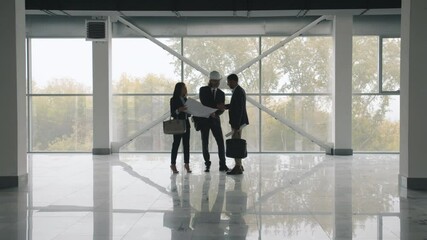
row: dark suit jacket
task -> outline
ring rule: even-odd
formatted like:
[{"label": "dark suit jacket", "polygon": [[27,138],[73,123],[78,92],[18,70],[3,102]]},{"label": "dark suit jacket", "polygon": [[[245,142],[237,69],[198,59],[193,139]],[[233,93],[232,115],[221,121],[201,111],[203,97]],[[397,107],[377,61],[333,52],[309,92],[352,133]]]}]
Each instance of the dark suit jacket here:
[{"label": "dark suit jacket", "polygon": [[[177,115],[176,110],[177,112],[178,108],[184,106],[184,104],[181,99],[182,98],[176,98],[172,97],[170,100],[170,110],[172,118],[177,119],[185,119],[187,124],[187,129],[191,128],[190,127],[190,124],[188,119],[191,115],[183,112],[179,112]],[[188,98],[184,98],[186,102],[187,99]]]},{"label": "dark suit jacket", "polygon": [[235,129],[239,129],[241,125],[245,124],[249,124],[247,112],[246,107],[246,94],[243,88],[238,85],[233,92],[230,104],[227,104],[226,107],[229,111],[229,122],[232,128]]},{"label": "dark suit jacket", "polygon": [[[218,103],[219,104],[224,104],[225,100],[225,95],[223,91],[217,88],[216,91],[216,96],[214,100],[214,96],[213,98],[211,87],[207,86],[206,86],[199,88],[199,96],[201,103],[205,106],[213,108],[217,108]],[[219,116],[224,112],[220,110],[218,110],[214,113],[216,114],[218,118],[215,118],[209,117],[209,119],[203,118],[198,118],[198,123],[203,124],[201,125],[207,124],[207,121],[220,121]]]}]

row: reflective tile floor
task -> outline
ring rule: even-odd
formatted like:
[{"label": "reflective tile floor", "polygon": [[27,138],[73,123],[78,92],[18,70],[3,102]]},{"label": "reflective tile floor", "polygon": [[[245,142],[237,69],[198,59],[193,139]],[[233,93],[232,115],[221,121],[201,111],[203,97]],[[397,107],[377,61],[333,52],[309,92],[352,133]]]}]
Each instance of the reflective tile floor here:
[{"label": "reflective tile floor", "polygon": [[[188,175],[181,166],[182,156],[178,159],[180,174],[174,175],[169,171],[169,154],[124,154],[108,156],[93,156],[89,154],[31,154],[29,158],[29,180],[28,187],[0,190],[0,239],[82,240],[89,239],[115,240],[142,239],[156,240],[183,239],[270,239],[359,239],[363,240],[378,239],[427,239],[427,192],[407,191],[398,187],[398,177],[399,155],[356,155],[348,157],[327,156],[323,154],[253,154],[244,161],[245,173],[239,176],[231,176],[218,172],[218,162],[213,157],[212,172],[204,173],[203,157],[199,154],[191,155],[191,166],[194,172]],[[228,165],[233,167],[233,160],[228,160]]]}]

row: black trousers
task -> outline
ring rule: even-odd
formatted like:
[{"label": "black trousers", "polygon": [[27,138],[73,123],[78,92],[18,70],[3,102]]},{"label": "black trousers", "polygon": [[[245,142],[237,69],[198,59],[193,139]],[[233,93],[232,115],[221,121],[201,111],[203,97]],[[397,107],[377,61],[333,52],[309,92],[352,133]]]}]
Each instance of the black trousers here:
[{"label": "black trousers", "polygon": [[225,153],[224,140],[222,132],[220,120],[216,120],[210,119],[201,127],[202,149],[203,155],[205,162],[205,166],[210,166],[211,162],[210,163],[209,142],[209,132],[212,131],[212,133],[215,139],[218,146],[218,152],[219,162],[220,166],[226,166]]},{"label": "black trousers", "polygon": [[182,138],[183,140],[184,159],[184,163],[189,163],[190,139],[190,128],[191,127],[187,126],[187,131],[183,134],[177,134],[173,135],[174,140],[173,141],[171,155],[171,164],[174,165],[176,164],[176,160],[178,152],[178,151],[180,144]]}]

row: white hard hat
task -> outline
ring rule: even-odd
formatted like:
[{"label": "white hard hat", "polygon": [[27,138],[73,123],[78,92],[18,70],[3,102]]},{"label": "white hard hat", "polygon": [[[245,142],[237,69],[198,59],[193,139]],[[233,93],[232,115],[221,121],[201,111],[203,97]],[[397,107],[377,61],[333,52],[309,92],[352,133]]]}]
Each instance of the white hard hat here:
[{"label": "white hard hat", "polygon": [[221,74],[217,71],[211,71],[209,75],[209,79],[212,80],[221,80],[222,78]]}]

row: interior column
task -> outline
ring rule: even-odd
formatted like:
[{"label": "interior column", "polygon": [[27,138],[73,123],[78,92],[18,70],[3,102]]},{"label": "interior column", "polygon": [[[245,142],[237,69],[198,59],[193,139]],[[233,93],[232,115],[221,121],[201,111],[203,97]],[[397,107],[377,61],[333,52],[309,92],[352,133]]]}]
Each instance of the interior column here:
[{"label": "interior column", "polygon": [[22,183],[26,182],[27,176],[27,160],[26,151],[27,147],[26,108],[26,79],[25,75],[26,71],[25,56],[25,0],[2,0],[0,3],[0,27],[1,31],[0,38],[0,108],[2,112],[0,119],[0,188],[11,187],[15,187]]},{"label": "interior column", "polygon": [[333,25],[334,47],[334,69],[333,67],[334,75],[332,92],[333,90],[333,138],[334,146],[333,155],[353,155],[352,142],[352,43],[353,15],[344,15],[342,16],[335,16]]},{"label": "interior column", "polygon": [[112,96],[111,91],[112,82],[111,77],[111,60],[111,25],[109,19],[107,22],[107,41],[94,41],[93,44],[93,150],[93,154],[98,155],[107,155],[111,153],[112,120],[111,111],[112,104],[111,103]]},{"label": "interior column", "polygon": [[425,31],[425,24],[427,20],[427,1],[423,0],[402,0],[401,28],[401,79],[400,102],[400,185],[410,189],[418,189],[423,190],[427,189],[427,159],[426,155],[427,139],[427,111],[425,105],[427,101],[427,31]]}]

